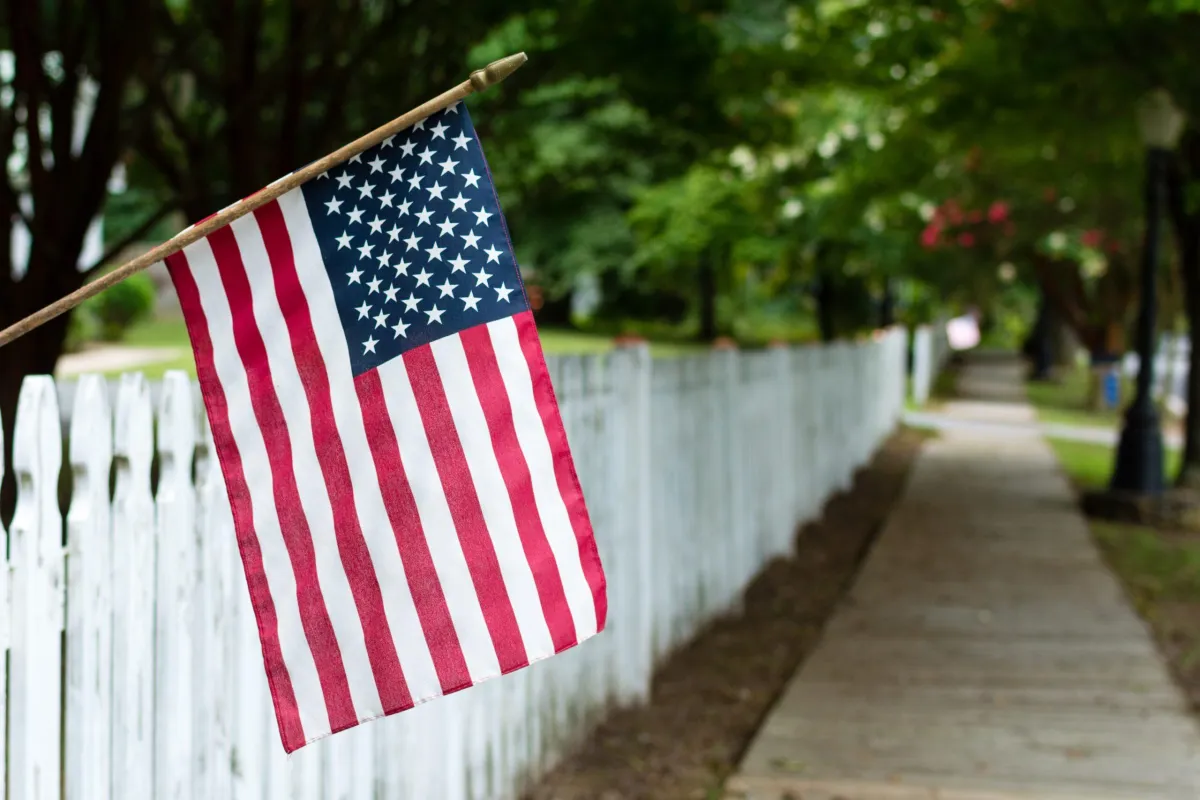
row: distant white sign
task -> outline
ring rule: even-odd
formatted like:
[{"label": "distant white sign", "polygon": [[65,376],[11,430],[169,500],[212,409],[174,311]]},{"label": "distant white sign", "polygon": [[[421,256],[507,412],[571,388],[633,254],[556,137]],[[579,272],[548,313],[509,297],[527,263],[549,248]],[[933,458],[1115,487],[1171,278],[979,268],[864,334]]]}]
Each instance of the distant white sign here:
[{"label": "distant white sign", "polygon": [[950,347],[957,351],[972,349],[979,344],[981,337],[978,322],[972,313],[951,319],[947,324],[947,336]]}]

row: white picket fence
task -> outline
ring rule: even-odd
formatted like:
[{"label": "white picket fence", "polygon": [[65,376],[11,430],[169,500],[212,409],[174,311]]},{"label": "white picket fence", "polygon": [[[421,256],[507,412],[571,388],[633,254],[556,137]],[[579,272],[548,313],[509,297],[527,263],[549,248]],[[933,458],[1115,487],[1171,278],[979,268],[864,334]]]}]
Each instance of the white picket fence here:
[{"label": "white picket fence", "polygon": [[922,406],[928,402],[935,383],[944,368],[951,354],[951,350],[944,321],[930,325],[920,325],[914,329],[912,337],[912,371],[910,385],[910,395],[915,405]]},{"label": "white picket fence", "polygon": [[905,386],[905,332],[896,329],[861,342],[750,353],[724,351],[673,360],[652,360],[644,347],[623,348],[607,356],[551,358],[551,369],[610,583],[609,630],[574,650],[492,682],[322,741],[286,759],[279,742],[228,506],[193,382],[175,372],[154,388],[137,373],[110,384],[94,376],[57,384],[48,377],[28,377],[19,400],[13,460],[20,495],[8,535],[8,568],[0,570],[0,644],[8,649],[8,702],[6,796],[11,800],[116,798],[333,800],[510,798],[549,767],[614,705],[645,699],[653,667],[708,619],[737,605],[741,590],[770,557],[790,550],[797,524],[818,514],[827,496],[846,485],[899,420]]}]

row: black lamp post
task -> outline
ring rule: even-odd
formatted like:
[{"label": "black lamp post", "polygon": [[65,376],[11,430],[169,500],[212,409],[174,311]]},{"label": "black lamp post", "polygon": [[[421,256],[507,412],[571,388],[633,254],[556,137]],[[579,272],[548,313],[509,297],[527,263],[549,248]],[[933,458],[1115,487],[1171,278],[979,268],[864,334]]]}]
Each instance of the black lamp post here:
[{"label": "black lamp post", "polygon": [[1166,187],[1166,170],[1184,124],[1184,117],[1175,107],[1168,93],[1160,90],[1151,94],[1138,109],[1139,126],[1146,149],[1146,225],[1142,256],[1140,304],[1136,335],[1136,344],[1139,360],[1135,399],[1126,412],[1124,428],[1121,433],[1110,488],[1115,491],[1144,494],[1160,493],[1164,487],[1163,464],[1163,441],[1159,417],[1152,395],[1153,391],[1157,325],[1157,269],[1161,211]]}]

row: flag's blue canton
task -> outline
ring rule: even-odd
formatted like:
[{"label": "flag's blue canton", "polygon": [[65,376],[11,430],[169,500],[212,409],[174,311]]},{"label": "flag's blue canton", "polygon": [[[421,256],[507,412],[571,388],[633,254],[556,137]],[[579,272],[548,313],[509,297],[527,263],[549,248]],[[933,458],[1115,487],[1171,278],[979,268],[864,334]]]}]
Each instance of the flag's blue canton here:
[{"label": "flag's blue canton", "polygon": [[460,104],[431,117],[304,185],[302,190],[334,292],[355,376],[369,371],[411,349],[443,337],[526,310],[528,306],[484,156],[465,107]]}]

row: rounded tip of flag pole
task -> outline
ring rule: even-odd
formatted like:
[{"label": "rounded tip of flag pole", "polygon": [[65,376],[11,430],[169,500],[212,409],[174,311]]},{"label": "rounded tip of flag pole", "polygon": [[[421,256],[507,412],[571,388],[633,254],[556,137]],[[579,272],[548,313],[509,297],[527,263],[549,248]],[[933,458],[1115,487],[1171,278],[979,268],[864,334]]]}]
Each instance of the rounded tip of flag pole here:
[{"label": "rounded tip of flag pole", "polygon": [[524,51],[503,58],[491,63],[482,69],[471,72],[470,81],[475,91],[482,91],[504,80],[524,64],[528,59]]}]

